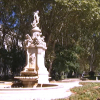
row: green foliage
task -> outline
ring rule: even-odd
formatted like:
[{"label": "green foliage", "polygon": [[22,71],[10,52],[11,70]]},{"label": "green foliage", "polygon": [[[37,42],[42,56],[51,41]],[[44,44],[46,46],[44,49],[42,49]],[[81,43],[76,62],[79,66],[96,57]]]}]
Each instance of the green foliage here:
[{"label": "green foliage", "polygon": [[[66,45],[66,41],[67,41],[67,45],[76,43],[81,49],[82,47],[82,53],[81,51],[78,55],[79,59],[79,63],[82,68],[80,69],[85,70],[89,70],[89,66],[90,68],[90,70],[95,70],[98,65],[99,67],[99,59],[95,59],[98,58],[99,58],[98,51],[96,48],[98,47],[99,50],[99,46],[98,44],[100,40],[99,41],[100,34],[99,36],[100,24],[99,26],[100,18],[100,7],[98,6],[98,2],[94,0],[89,1],[85,0],[56,0],[58,3],[57,7],[59,8],[59,13],[62,15],[60,19],[63,19],[59,22],[63,23],[63,25],[60,30],[60,32],[64,32],[63,37],[64,35],[63,40],[67,40],[62,42]],[[65,29],[64,27],[65,25]],[[61,6],[62,5],[64,6]]]},{"label": "green foliage", "polygon": [[73,50],[74,48],[70,46],[68,50],[66,46],[66,49],[65,47],[58,44],[57,44],[55,48],[55,55],[56,53],[55,60],[53,62],[53,68],[56,72],[60,72],[64,71],[65,72],[69,72],[71,70],[75,72],[76,72],[79,66],[77,62],[78,59],[75,51]]},{"label": "green foliage", "polygon": [[[0,54],[1,59],[3,59],[4,68],[7,69],[7,65],[9,65],[12,70],[12,71],[16,71],[19,65],[17,63],[15,66],[15,62],[17,58],[19,63],[20,62],[24,62],[20,64],[22,65],[25,64],[25,59],[24,61],[25,54],[23,46],[23,42],[25,38],[25,34],[30,34],[31,27],[31,23],[33,20],[33,12],[37,10],[41,11],[40,12],[39,14],[40,18],[40,23],[39,25],[42,30],[44,37],[45,35],[45,40],[47,44],[46,59],[46,66],[50,72],[52,68],[56,71],[59,72],[63,71],[68,72],[71,70],[78,71],[89,70],[89,68],[94,70],[99,69],[100,63],[100,52],[99,54],[100,48],[100,33],[99,35],[100,27],[100,2],[97,0],[46,0],[7,0],[1,0],[0,3],[0,22],[1,22],[3,26],[2,35],[0,35],[0,47],[2,54]],[[5,42],[5,39],[7,36],[11,37],[11,41],[9,41]],[[20,41],[23,47],[19,47],[18,42],[19,41]],[[6,60],[11,64],[5,63],[5,59],[9,59],[10,60]],[[7,44],[7,50],[5,47],[5,43]],[[17,34],[12,34],[12,32],[16,33]],[[10,56],[6,57],[6,54]],[[58,44],[58,46],[55,45]],[[20,48],[22,49],[17,49]]]},{"label": "green foliage", "polygon": [[100,91],[99,86],[100,88],[100,83],[93,82],[95,83],[89,82],[81,82],[83,83],[79,83],[83,85],[82,87],[76,87],[71,89],[71,90],[74,94],[68,99],[70,100],[95,100],[99,98],[100,96]]},{"label": "green foliage", "polygon": [[[26,59],[25,54],[26,54],[24,48],[23,43],[25,38],[25,34],[30,34],[31,28],[31,24],[34,19],[33,18],[33,12],[37,10],[41,11],[40,12],[41,20],[43,17],[41,16],[46,15],[43,13],[46,13],[48,5],[53,1],[47,2],[39,0],[21,0],[20,1],[16,0],[7,1],[5,0],[0,0],[0,23],[2,23],[3,29],[2,28],[2,33],[0,35],[0,48],[1,52],[0,60],[2,64],[3,62],[4,68],[4,74],[9,74],[5,72],[9,72],[7,71],[11,70],[11,74],[18,74],[22,69],[25,65],[26,62],[25,57]],[[20,45],[17,44],[20,42],[22,46],[21,48]],[[7,47],[6,49],[5,47],[5,43]],[[6,54],[5,52],[6,50]],[[40,22],[41,24],[41,21]]]},{"label": "green foliage", "polygon": [[[25,65],[26,59],[25,55],[25,51],[22,49],[20,47],[18,51],[15,45],[15,48],[12,48],[11,51],[8,52],[6,49],[0,49],[0,53],[1,53],[0,57],[2,60],[2,64],[4,65],[0,66],[3,68],[3,72],[1,72],[5,75],[10,75],[8,74],[13,75],[19,75],[21,70],[22,70]],[[10,74],[9,71],[9,70],[11,70]]]},{"label": "green foliage", "polygon": [[94,71],[90,71],[89,74],[90,77],[94,77],[95,73]]}]

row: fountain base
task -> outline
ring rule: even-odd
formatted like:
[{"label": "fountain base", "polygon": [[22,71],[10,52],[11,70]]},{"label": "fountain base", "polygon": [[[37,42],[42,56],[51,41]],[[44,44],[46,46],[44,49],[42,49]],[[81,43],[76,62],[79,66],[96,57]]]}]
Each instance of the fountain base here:
[{"label": "fountain base", "polygon": [[17,76],[13,78],[20,80],[24,87],[34,87],[35,86],[36,88],[37,85],[40,86],[39,84],[45,84],[43,85],[49,84],[49,80],[48,82],[49,78],[50,78],[52,77],[48,77],[44,76],[46,77],[41,76],[43,77],[39,76]]},{"label": "fountain base", "polygon": [[37,72],[31,71],[21,71],[21,75],[24,76],[37,76]]},{"label": "fountain base", "polygon": [[39,76],[33,76],[35,77],[31,76],[25,76],[27,77],[23,76],[19,76],[21,77],[13,77],[16,79],[22,80],[21,81],[24,87],[35,87],[33,86],[37,83],[38,79],[37,81],[38,77]]}]

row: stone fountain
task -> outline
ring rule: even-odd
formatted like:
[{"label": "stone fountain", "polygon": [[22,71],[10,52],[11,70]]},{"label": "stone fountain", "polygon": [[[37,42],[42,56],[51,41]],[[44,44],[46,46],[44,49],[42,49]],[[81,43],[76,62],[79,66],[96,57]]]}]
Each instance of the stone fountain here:
[{"label": "stone fountain", "polygon": [[39,11],[35,11],[37,12],[34,12],[34,19],[33,23],[31,23],[32,26],[31,35],[27,34],[26,37],[25,41],[24,44],[25,42],[25,47],[27,54],[27,60],[26,64],[27,62],[26,66],[25,66],[23,71],[21,71],[21,76],[19,77],[14,77],[17,79],[21,80],[25,87],[26,85],[26,87],[35,86],[33,85],[37,83],[40,84],[48,84],[49,82],[48,72],[46,68],[44,63],[45,57],[45,50],[47,49],[46,44],[44,41],[44,39],[45,37],[40,35],[42,35],[41,29],[37,26],[39,23],[39,17],[38,15]]}]

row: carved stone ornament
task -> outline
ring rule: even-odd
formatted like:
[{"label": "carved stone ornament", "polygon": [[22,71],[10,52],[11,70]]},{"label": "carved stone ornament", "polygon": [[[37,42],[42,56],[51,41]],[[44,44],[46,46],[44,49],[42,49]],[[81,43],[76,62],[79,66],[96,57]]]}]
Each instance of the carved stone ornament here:
[{"label": "carved stone ornament", "polygon": [[[32,24],[31,22],[32,28],[33,26],[32,32],[32,36],[31,36],[28,34],[26,34],[25,47],[30,47],[39,45],[40,46],[44,46],[42,47],[46,48],[46,42],[45,44],[44,39],[45,37],[40,35],[42,35],[42,34],[39,28],[40,27],[37,27],[38,22],[39,24],[39,19],[40,17],[38,15],[39,11],[35,11],[37,12],[34,12],[34,20]],[[33,31],[34,30],[36,31]]]}]

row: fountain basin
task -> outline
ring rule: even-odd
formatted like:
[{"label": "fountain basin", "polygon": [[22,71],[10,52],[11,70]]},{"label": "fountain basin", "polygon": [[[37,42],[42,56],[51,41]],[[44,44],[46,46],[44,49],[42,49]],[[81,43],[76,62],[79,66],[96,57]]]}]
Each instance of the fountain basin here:
[{"label": "fountain basin", "polygon": [[27,77],[23,76],[18,76],[20,77],[14,77],[15,79],[19,79],[22,83],[24,87],[32,87],[36,84],[38,80],[37,81],[38,77],[39,76],[33,76],[35,77],[31,76],[25,76]]},{"label": "fountain basin", "polygon": [[8,96],[11,100],[34,100],[32,99],[37,100],[46,100],[57,99],[66,97],[66,91],[63,86],[60,86],[56,84],[50,84],[52,83],[45,85],[49,87],[40,87],[26,88],[8,88],[0,89],[0,100],[8,100]]},{"label": "fountain basin", "polygon": [[37,73],[33,71],[21,71],[21,75],[24,76],[37,76]]},{"label": "fountain basin", "polygon": [[[44,84],[46,87],[51,85],[49,83],[48,81],[45,81],[45,77],[41,78],[42,80],[40,80],[41,82],[43,80],[43,83],[40,83],[38,82],[39,80],[39,76],[17,76],[13,78],[20,80],[22,84],[18,84],[21,86],[22,85],[24,87],[33,87],[38,85],[39,87],[39,84],[43,84],[42,85]],[[47,77],[48,79],[52,77]],[[14,84],[13,85],[14,87]],[[49,84],[50,85],[48,85],[48,84]],[[16,88],[16,85],[15,86]]]},{"label": "fountain basin", "polygon": [[13,78],[18,79],[22,81],[33,81],[38,79],[38,76],[33,76],[35,77],[31,76],[25,76],[27,77],[23,76],[18,76],[17,78],[17,76]]}]

